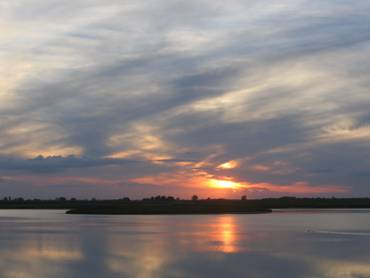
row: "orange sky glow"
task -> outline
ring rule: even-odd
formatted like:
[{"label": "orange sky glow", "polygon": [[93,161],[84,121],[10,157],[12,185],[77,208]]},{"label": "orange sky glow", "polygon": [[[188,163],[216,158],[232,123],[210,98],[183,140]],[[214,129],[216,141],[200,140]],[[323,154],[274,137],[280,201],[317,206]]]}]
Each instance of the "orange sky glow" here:
[{"label": "orange sky glow", "polygon": [[[342,186],[330,185],[313,186],[306,182],[300,181],[293,184],[283,184],[261,183],[262,182],[255,183],[237,180],[230,176],[218,176],[203,170],[193,169],[189,170],[185,170],[157,175],[140,177],[129,180],[132,182],[139,184],[149,184],[159,186],[182,186],[194,188],[195,193],[196,189],[200,189],[208,193],[211,197],[213,196],[222,197],[222,194],[228,191],[241,194],[253,192],[268,192],[286,194],[314,194],[337,193],[344,193],[349,192],[348,188]],[[230,169],[227,166],[226,169]]]}]

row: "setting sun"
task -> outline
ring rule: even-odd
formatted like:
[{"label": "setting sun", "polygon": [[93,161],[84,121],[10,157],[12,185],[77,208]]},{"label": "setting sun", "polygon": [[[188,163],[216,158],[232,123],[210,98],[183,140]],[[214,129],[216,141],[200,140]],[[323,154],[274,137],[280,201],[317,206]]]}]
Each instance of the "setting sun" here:
[{"label": "setting sun", "polygon": [[208,183],[210,187],[219,188],[223,188],[236,189],[241,187],[241,184],[239,183],[228,180],[224,180],[212,179],[208,181]]}]

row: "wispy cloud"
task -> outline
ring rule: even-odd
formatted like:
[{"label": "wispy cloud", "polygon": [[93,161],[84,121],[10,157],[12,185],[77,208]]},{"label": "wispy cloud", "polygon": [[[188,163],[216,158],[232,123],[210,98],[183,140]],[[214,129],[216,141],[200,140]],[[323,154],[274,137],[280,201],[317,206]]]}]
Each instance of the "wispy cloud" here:
[{"label": "wispy cloud", "polygon": [[[0,156],[0,174],[14,179],[3,179],[1,186],[8,188],[6,194],[22,195],[26,192],[41,192],[34,183],[27,186],[16,178],[32,174],[41,179],[46,175],[58,175],[66,186],[74,184],[66,192],[91,195],[88,187],[78,187],[83,181],[112,179],[120,182],[120,188],[113,186],[107,195],[123,194],[123,188],[135,196],[145,196],[154,192],[188,194],[198,173],[206,173],[211,178],[225,176],[241,183],[265,185],[286,192],[309,194],[336,194],[369,195],[368,176],[369,161],[370,119],[368,109],[370,102],[369,86],[370,22],[370,3],[363,1],[349,3],[341,1],[240,1],[172,1],[154,0],[139,2],[77,0],[73,2],[22,0],[0,2]],[[177,181],[157,189],[154,181],[164,176],[176,177]],[[55,196],[55,191],[45,184],[42,191]],[[237,161],[237,167],[220,167],[231,161]],[[205,194],[211,193],[204,183],[198,182],[199,191],[204,186]],[[153,183],[139,184],[146,177],[151,177]],[[98,195],[105,196],[103,191],[94,191]]]}]

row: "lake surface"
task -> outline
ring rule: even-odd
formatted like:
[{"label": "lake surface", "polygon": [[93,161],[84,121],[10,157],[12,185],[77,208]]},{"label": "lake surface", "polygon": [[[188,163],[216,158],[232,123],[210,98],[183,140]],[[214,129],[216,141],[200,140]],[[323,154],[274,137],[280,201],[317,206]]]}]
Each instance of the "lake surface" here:
[{"label": "lake surface", "polygon": [[370,210],[319,210],[275,211],[271,214],[243,215],[112,216],[66,215],[63,211],[21,210],[0,210],[0,277],[38,277],[211,277],[370,277]]}]

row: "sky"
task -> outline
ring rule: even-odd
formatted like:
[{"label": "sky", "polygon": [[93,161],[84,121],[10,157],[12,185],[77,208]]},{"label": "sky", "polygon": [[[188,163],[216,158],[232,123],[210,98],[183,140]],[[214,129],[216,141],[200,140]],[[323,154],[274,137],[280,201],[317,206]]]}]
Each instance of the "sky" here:
[{"label": "sky", "polygon": [[252,198],[287,196],[370,196],[370,2],[365,0],[231,0],[227,1],[211,0],[151,0],[141,1],[99,0],[49,1],[35,0],[1,0],[0,8],[0,197],[52,198],[61,196],[83,198],[141,198],[156,195],[169,195],[188,198],[195,194],[203,198],[239,198],[243,195]]}]

